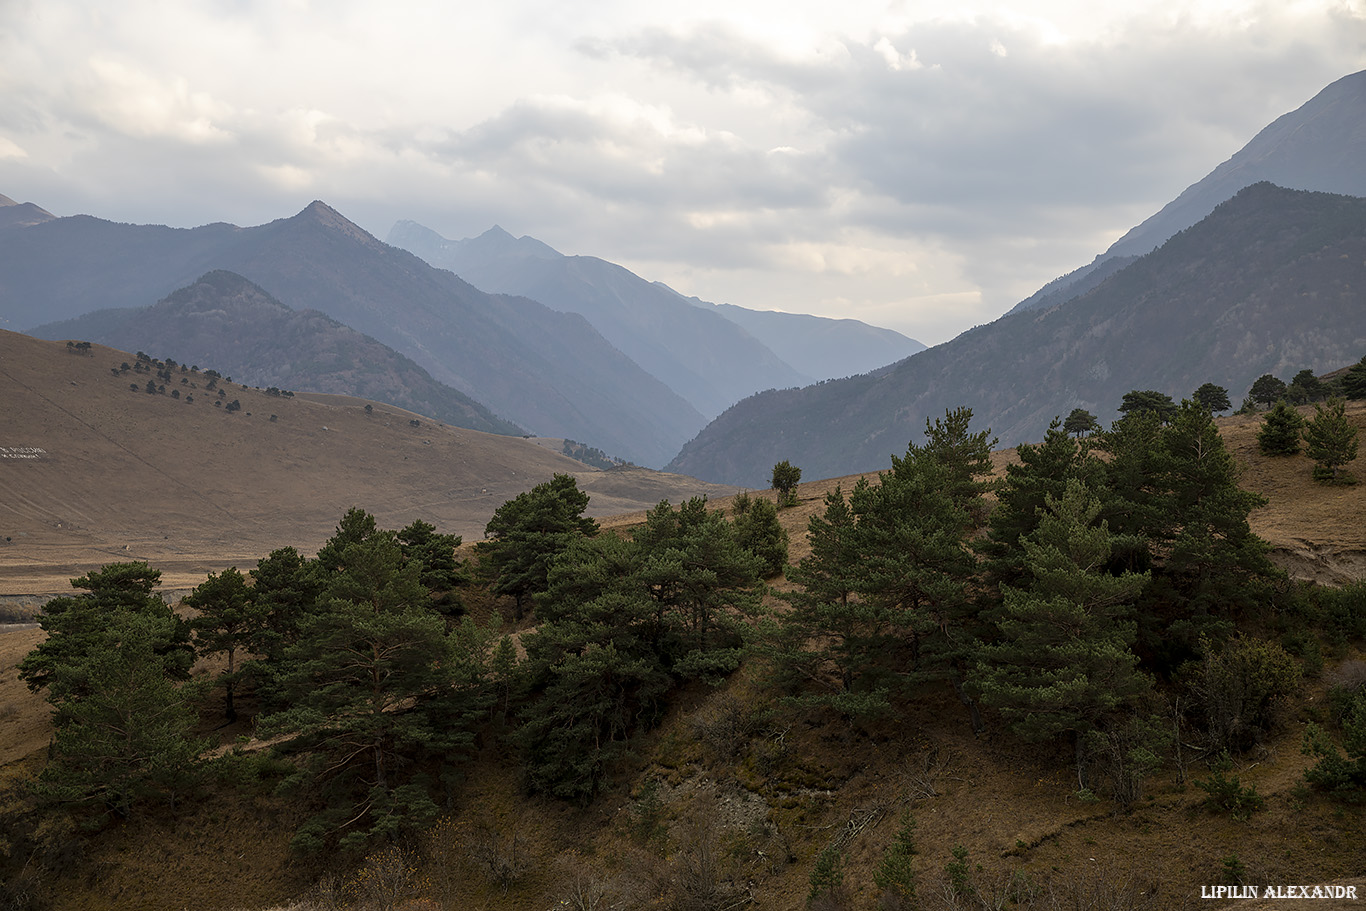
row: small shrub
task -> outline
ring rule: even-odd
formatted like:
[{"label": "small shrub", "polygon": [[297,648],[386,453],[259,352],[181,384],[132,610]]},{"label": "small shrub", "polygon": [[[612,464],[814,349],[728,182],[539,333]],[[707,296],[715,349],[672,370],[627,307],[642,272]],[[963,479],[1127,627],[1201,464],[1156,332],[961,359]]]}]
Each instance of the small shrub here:
[{"label": "small shrub", "polygon": [[837,903],[844,893],[843,853],[833,844],[828,846],[818,855],[814,866],[809,876],[810,891],[808,895],[808,905],[812,906],[818,899],[826,898],[825,907],[838,907],[843,903],[831,905],[832,901]]},{"label": "small shrub", "polygon": [[916,907],[916,884],[912,858],[916,851],[914,839],[915,822],[908,810],[902,815],[901,824],[891,844],[885,849],[881,863],[874,875],[874,881],[881,891],[879,898],[879,906],[882,911],[907,911]]},{"label": "small shrub", "polygon": [[1340,691],[1340,695],[1333,697],[1335,714],[1340,720],[1344,753],[1338,749],[1326,731],[1316,724],[1307,725],[1302,746],[1304,755],[1318,757],[1318,762],[1304,772],[1304,779],[1311,786],[1337,799],[1355,803],[1366,797],[1366,690],[1359,690],[1354,693]]},{"label": "small shrub", "polygon": [[954,859],[946,864],[944,869],[950,893],[957,898],[965,899],[969,898],[974,894],[975,890],[972,880],[972,871],[968,859],[968,851],[962,844],[955,844],[951,851]]},{"label": "small shrub", "polygon": [[1206,656],[1187,674],[1190,686],[1205,717],[1207,735],[1212,746],[1219,750],[1241,752],[1247,750],[1275,725],[1280,702],[1295,691],[1300,677],[1300,669],[1296,660],[1277,643],[1244,636],[1231,641],[1216,649],[1207,639],[1201,643]]},{"label": "small shrub", "polygon": [[1231,886],[1241,885],[1245,882],[1247,874],[1246,867],[1235,852],[1226,857],[1222,863],[1224,883]]},{"label": "small shrub", "polygon": [[1211,773],[1208,779],[1194,781],[1195,786],[1206,792],[1204,807],[1212,813],[1228,813],[1236,819],[1247,819],[1254,812],[1264,809],[1264,800],[1257,792],[1255,785],[1243,787],[1238,776],[1227,776],[1234,764],[1226,750],[1210,765]]}]

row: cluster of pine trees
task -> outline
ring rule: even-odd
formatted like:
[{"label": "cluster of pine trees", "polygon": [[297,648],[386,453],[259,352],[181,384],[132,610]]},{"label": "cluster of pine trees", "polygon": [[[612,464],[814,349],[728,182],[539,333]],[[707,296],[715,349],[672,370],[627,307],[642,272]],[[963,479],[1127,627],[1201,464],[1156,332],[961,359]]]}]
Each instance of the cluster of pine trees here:
[{"label": "cluster of pine trees", "polygon": [[[787,540],[772,500],[741,495],[728,518],[701,499],[657,506],[630,534],[600,533],[572,476],[559,476],[505,503],[493,516],[471,566],[455,557],[460,540],[419,521],[400,531],[380,530],[370,514],[352,509],[314,559],[277,549],[246,576],[233,569],[212,575],[184,601],[197,615],[184,621],[153,591],[159,574],[145,564],[117,564],[73,581],[82,594],[49,602],[41,620],[50,637],[24,661],[20,675],[53,703],[58,736],[35,793],[94,824],[148,801],[175,801],[218,767],[267,769],[313,810],[294,838],[301,849],[367,846],[428,825],[452,799],[461,763],[481,742],[500,741],[515,750],[529,790],[586,803],[604,787],[635,736],[658,724],[682,686],[722,680],[747,660],[766,663],[774,701],[792,712],[833,712],[852,723],[896,713],[934,687],[951,690],[964,707],[964,723],[1067,750],[1082,792],[1107,793],[1124,806],[1141,796],[1144,778],[1197,734],[1210,750],[1246,750],[1274,723],[1276,701],[1295,691],[1310,645],[1295,655],[1281,644],[1241,633],[1307,617],[1344,640],[1366,634],[1366,597],[1313,597],[1289,585],[1247,523],[1262,498],[1238,488],[1236,467],[1206,406],[1185,401],[1166,413],[1134,407],[1104,433],[1070,433],[1058,423],[993,482],[990,433],[972,430],[970,409],[950,410],[877,479],[832,492],[809,524],[810,556],[787,566]],[[277,740],[266,760],[242,751],[205,763],[205,744],[188,736],[209,685],[188,678],[195,655],[222,657],[223,712],[230,721],[249,691],[259,736]],[[1324,731],[1314,733],[1324,787],[1360,790],[1363,740],[1351,733],[1345,759]],[[476,586],[509,600],[521,632],[467,617],[460,595]],[[1344,708],[1344,731],[1366,730],[1366,708]],[[794,586],[775,599],[764,582],[782,571]]]}]

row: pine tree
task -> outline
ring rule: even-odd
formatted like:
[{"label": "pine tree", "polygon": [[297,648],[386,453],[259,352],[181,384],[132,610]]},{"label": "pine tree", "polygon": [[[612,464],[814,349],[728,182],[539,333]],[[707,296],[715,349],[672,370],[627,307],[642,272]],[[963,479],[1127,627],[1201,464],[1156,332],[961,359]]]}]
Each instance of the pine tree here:
[{"label": "pine tree", "polygon": [[236,721],[237,715],[234,699],[238,676],[236,660],[238,652],[247,650],[259,637],[266,621],[267,611],[257,603],[243,576],[233,567],[220,574],[211,574],[182,602],[199,613],[189,624],[195,635],[197,649],[201,655],[225,654],[228,667],[220,677],[225,687],[224,717],[230,722]]},{"label": "pine tree", "polygon": [[570,475],[556,474],[551,481],[540,484],[508,501],[498,508],[485,527],[486,540],[478,543],[475,548],[483,560],[482,568],[493,581],[492,589],[496,594],[513,596],[515,604],[515,618],[522,619],[533,595],[546,589],[547,574],[557,555],[577,537],[595,535],[598,529],[597,522],[582,515],[590,501],[588,495],[578,489],[576,480]]},{"label": "pine tree", "polygon": [[359,846],[378,838],[388,838],[434,817],[438,809],[407,759],[415,751],[447,758],[473,741],[466,720],[485,711],[469,647],[459,648],[447,637],[445,621],[430,607],[417,562],[405,563],[394,532],[375,531],[330,552],[335,566],[314,610],[303,615],[297,641],[285,649],[276,676],[290,708],[258,720],[262,734],[290,733],[310,757],[305,776],[326,794],[328,806],[296,833],[295,845],[316,850],[337,837],[343,845]]},{"label": "pine tree", "polygon": [[1065,433],[1074,435],[1079,438],[1084,435],[1098,431],[1100,427],[1094,415],[1087,410],[1080,408],[1075,408],[1069,414],[1062,426]]},{"label": "pine tree", "polygon": [[666,500],[652,510],[630,541],[611,535],[574,540],[551,564],[545,592],[536,598],[538,629],[523,638],[527,654],[521,673],[531,697],[522,705],[514,741],[521,751],[531,788],[566,799],[587,801],[600,789],[630,736],[659,722],[674,684],[689,680],[716,680],[736,669],[744,653],[744,625],[759,609],[761,561],[738,543],[732,526],[718,511],[708,511],[704,498],[695,498],[674,509]]},{"label": "pine tree", "polygon": [[1305,423],[1301,415],[1283,400],[1266,413],[1257,438],[1260,452],[1265,455],[1278,456],[1296,455],[1300,450],[1301,436]]},{"label": "pine tree", "polygon": [[1285,382],[1270,374],[1264,374],[1255,381],[1249,391],[1249,397],[1255,402],[1269,407],[1285,396],[1287,387]]},{"label": "pine tree", "polygon": [[1267,503],[1264,497],[1238,487],[1239,470],[1208,412],[1183,402],[1181,411],[1162,437],[1160,484],[1169,516],[1174,521],[1164,536],[1148,535],[1167,550],[1154,568],[1154,584],[1147,592],[1142,612],[1144,648],[1172,656],[1172,660],[1182,660],[1181,648],[1195,653],[1201,635],[1218,636],[1230,630],[1236,618],[1265,604],[1269,585],[1284,576],[1268,559],[1269,545],[1251,531],[1248,518],[1252,510]]},{"label": "pine tree", "polygon": [[1151,412],[1157,416],[1160,422],[1165,423],[1175,415],[1177,407],[1170,395],[1153,390],[1132,390],[1123,395],[1118,411],[1125,416]]},{"label": "pine tree", "polygon": [[173,680],[187,680],[194,656],[187,626],[153,590],[160,582],[160,572],[144,562],[110,564],[71,581],[71,585],[86,592],[74,597],[57,597],[44,604],[39,623],[48,637],[21,661],[18,674],[33,692],[47,687],[49,700],[56,704],[86,696],[90,691],[89,670],[91,660],[118,645],[122,617],[145,618],[142,629],[160,673]]},{"label": "pine tree", "polygon": [[974,628],[976,611],[968,589],[978,566],[965,540],[974,520],[968,510],[950,492],[957,489],[961,497],[967,489],[961,482],[968,476],[961,469],[912,447],[905,459],[893,459],[894,470],[881,474],[879,485],[858,484],[851,494],[850,507],[856,518],[855,550],[861,557],[860,597],[885,615],[894,638],[875,660],[892,663],[905,683],[939,679],[950,682],[969,711],[974,729],[981,729],[976,707],[961,686],[977,633]]},{"label": "pine tree", "polygon": [[735,539],[740,546],[749,551],[761,561],[764,577],[771,577],[781,573],[786,564],[788,556],[788,534],[779,521],[776,506],[767,499],[755,498],[733,521]]},{"label": "pine tree", "polygon": [[[983,496],[995,487],[991,481],[982,479],[992,474],[991,451],[998,441],[990,435],[990,429],[969,433],[972,416],[971,408],[961,406],[946,412],[945,419],[926,420],[926,443],[922,445],[909,444],[905,461],[931,460],[942,468],[944,487],[954,503],[976,523],[981,523],[988,511]],[[893,455],[893,476],[904,461]]]},{"label": "pine tree", "polygon": [[797,702],[828,705],[852,717],[874,715],[888,710],[887,695],[901,668],[888,659],[897,652],[899,643],[885,607],[859,591],[865,587],[855,517],[840,487],[826,494],[824,513],[810,517],[807,535],[812,553],[787,571],[787,579],[799,587],[784,595],[791,609],[780,617],[778,635],[772,640],[778,667],[792,685],[802,688]]},{"label": "pine tree", "polygon": [[1366,398],[1366,357],[1363,357],[1358,363],[1352,366],[1342,378],[1341,382],[1343,393],[1349,399],[1361,399]]},{"label": "pine tree", "polygon": [[1111,553],[1111,535],[1105,522],[1098,520],[1101,504],[1081,480],[1071,479],[1061,500],[1047,497],[1047,511],[1036,530],[1022,541],[1031,580],[1026,588],[1006,588],[1003,606],[995,617],[999,640],[979,647],[972,683],[984,703],[998,710],[1016,734],[1032,742],[1066,735],[1073,742],[1079,775],[1085,787],[1085,738],[1117,710],[1148,692],[1151,682],[1137,670],[1138,659],[1130,649],[1137,635],[1132,606],[1147,577],[1130,573],[1111,575],[1106,569]]},{"label": "pine tree", "polygon": [[999,600],[999,584],[1019,585],[1026,576],[1023,551],[1018,542],[1036,529],[1048,496],[1060,498],[1065,491],[1068,477],[1087,477],[1096,479],[1103,468],[1055,419],[1046,432],[1041,444],[1021,444],[1017,449],[1018,464],[1007,464],[1004,478],[997,490],[997,504],[991,513],[986,533],[974,546],[986,556],[985,571],[987,584],[982,590],[989,600]]},{"label": "pine tree", "polygon": [[94,815],[91,824],[98,825],[109,813],[126,818],[140,802],[153,801],[172,803],[194,781],[194,763],[209,741],[191,736],[198,717],[191,708],[183,685],[170,676],[156,645],[164,634],[164,625],[157,617],[133,612],[117,612],[105,619],[104,646],[87,655],[80,670],[84,692],[79,698],[54,698],[62,688],[55,685],[49,697],[56,707],[52,759],[36,781],[35,790],[40,799]]},{"label": "pine tree", "polygon": [[915,820],[907,810],[902,815],[899,828],[890,845],[885,849],[881,863],[874,875],[875,884],[883,891],[878,906],[885,911],[909,911],[916,907],[916,879],[912,862],[916,849],[914,838]]},{"label": "pine tree", "polygon": [[1307,423],[1304,431],[1307,444],[1307,455],[1316,462],[1313,472],[1314,480],[1332,483],[1350,483],[1355,480],[1343,470],[1343,466],[1356,459],[1358,446],[1358,431],[1348,420],[1345,413],[1345,401],[1335,397],[1322,404],[1315,404],[1315,417]]},{"label": "pine tree", "polygon": [[1211,383],[1205,383],[1195,390],[1192,396],[1194,401],[1212,413],[1218,413],[1232,408],[1227,388]]}]

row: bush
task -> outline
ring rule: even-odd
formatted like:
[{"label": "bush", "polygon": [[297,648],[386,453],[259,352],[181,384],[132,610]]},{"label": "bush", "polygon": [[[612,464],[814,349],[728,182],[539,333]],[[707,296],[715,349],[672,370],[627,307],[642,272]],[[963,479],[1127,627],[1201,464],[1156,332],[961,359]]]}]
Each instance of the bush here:
[{"label": "bush", "polygon": [[1207,640],[1203,640],[1204,657],[1188,675],[1189,684],[1204,715],[1209,742],[1216,749],[1241,753],[1249,748],[1274,726],[1281,701],[1296,690],[1300,675],[1297,661],[1278,644],[1256,638],[1237,638],[1217,649]]},{"label": "bush", "polygon": [[1307,725],[1302,748],[1303,754],[1318,757],[1318,762],[1303,773],[1306,782],[1336,798],[1355,803],[1366,797],[1366,687],[1359,686],[1355,689],[1336,684],[1330,691],[1329,698],[1342,731],[1342,738],[1345,754],[1340,752],[1327,733],[1316,724]]},{"label": "bush", "polygon": [[1324,614],[1324,621],[1329,631],[1345,638],[1366,639],[1366,583],[1356,582],[1334,588],[1317,589],[1317,602]]},{"label": "bush", "polygon": [[784,460],[774,465],[771,477],[771,488],[779,492],[779,506],[786,507],[795,506],[797,502],[796,490],[801,478],[801,469],[790,464],[789,460]]},{"label": "bush", "polygon": [[844,888],[843,853],[832,843],[818,855],[815,864],[809,877],[810,891],[808,897],[808,905],[812,907],[819,899],[824,899],[822,907],[837,908],[843,906]]},{"label": "bush", "polygon": [[1255,785],[1243,787],[1238,776],[1229,777],[1227,773],[1232,769],[1233,764],[1228,752],[1224,751],[1210,766],[1211,774],[1207,779],[1194,781],[1194,785],[1207,793],[1204,803],[1205,808],[1212,813],[1227,812],[1236,819],[1246,819],[1254,812],[1264,809],[1264,800],[1257,792]]}]

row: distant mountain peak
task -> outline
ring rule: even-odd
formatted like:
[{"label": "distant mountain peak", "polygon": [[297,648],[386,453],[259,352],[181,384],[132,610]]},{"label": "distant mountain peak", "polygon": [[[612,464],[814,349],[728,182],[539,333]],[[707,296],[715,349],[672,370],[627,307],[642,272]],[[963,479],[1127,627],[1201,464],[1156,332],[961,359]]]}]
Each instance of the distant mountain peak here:
[{"label": "distant mountain peak", "polygon": [[299,223],[313,223],[325,229],[345,235],[368,245],[378,245],[377,239],[326,203],[320,200],[314,200],[297,215],[288,221]]},{"label": "distant mountain peak", "polygon": [[25,227],[53,220],[57,217],[53,214],[31,202],[19,203],[8,197],[0,194],[0,228],[13,227]]},{"label": "distant mountain peak", "polygon": [[497,224],[476,237],[454,242],[455,245],[468,251],[482,255],[494,254],[524,258],[557,259],[564,255],[548,245],[528,235],[519,238],[515,237]]}]

